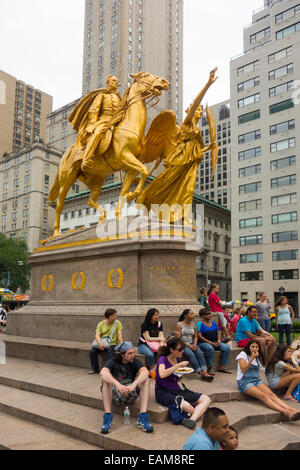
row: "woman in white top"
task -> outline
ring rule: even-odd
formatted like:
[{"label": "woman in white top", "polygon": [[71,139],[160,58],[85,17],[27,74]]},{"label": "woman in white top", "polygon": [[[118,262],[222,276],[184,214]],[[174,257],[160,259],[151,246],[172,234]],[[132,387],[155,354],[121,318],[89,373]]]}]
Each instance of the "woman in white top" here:
[{"label": "woman in white top", "polygon": [[236,359],[238,361],[237,380],[238,387],[241,392],[253,397],[263,402],[271,409],[281,412],[292,421],[300,420],[300,412],[290,407],[276,396],[267,385],[263,384],[260,378],[259,373],[260,368],[264,365],[264,358],[259,343],[255,340],[251,340],[245,348],[244,351],[239,354]]}]

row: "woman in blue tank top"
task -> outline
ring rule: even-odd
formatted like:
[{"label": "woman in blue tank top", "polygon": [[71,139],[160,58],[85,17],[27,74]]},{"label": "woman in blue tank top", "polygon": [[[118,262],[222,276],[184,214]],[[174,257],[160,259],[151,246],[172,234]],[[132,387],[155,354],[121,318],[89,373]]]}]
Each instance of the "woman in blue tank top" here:
[{"label": "woman in blue tank top", "polygon": [[285,332],[286,336],[287,345],[291,345],[292,341],[291,340],[291,332],[295,316],[294,312],[292,308],[288,303],[287,297],[283,296],[278,299],[275,305],[276,321],[276,326],[278,330],[279,334],[279,344],[283,344],[284,334]]},{"label": "woman in blue tank top", "polygon": [[230,346],[227,344],[221,342],[221,331],[218,326],[215,322],[211,320],[212,313],[209,308],[205,308],[201,310],[200,309],[199,314],[201,318],[201,321],[197,323],[197,329],[199,341],[199,345],[200,349],[204,352],[206,359],[208,368],[208,372],[211,373],[214,355],[215,351],[221,351],[221,363],[217,370],[223,373],[231,374],[231,371],[227,370],[227,366],[229,361],[230,351]]}]

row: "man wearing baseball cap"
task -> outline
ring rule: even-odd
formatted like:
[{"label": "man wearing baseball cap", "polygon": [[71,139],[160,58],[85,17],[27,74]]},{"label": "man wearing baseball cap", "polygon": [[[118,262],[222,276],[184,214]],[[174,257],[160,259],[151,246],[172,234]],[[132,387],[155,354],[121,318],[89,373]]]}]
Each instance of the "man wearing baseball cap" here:
[{"label": "man wearing baseball cap", "polygon": [[134,402],[139,395],[140,399],[140,413],[138,414],[137,425],[142,428],[145,432],[149,433],[153,432],[153,427],[150,422],[147,411],[149,399],[149,372],[142,362],[135,358],[134,345],[130,342],[124,342],[115,347],[115,357],[107,361],[101,371],[100,376],[102,379],[102,394],[105,413],[103,417],[103,422],[100,431],[103,435],[109,433],[113,422],[113,413],[111,412],[112,402],[116,405],[122,404],[127,405]]}]

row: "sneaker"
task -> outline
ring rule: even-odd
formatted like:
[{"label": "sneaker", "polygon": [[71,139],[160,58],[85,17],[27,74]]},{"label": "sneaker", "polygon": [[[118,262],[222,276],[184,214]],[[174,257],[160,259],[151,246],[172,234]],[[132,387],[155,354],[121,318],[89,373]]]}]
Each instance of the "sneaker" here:
[{"label": "sneaker", "polygon": [[137,425],[142,428],[144,432],[151,433],[152,433],[154,429],[149,420],[148,413],[140,413],[138,414]]},{"label": "sneaker", "polygon": [[183,418],[183,419],[181,423],[181,424],[189,429],[193,430],[196,426],[196,422],[192,420],[187,418]]},{"label": "sneaker", "polygon": [[105,413],[103,417],[103,421],[102,426],[100,430],[100,433],[104,434],[108,434],[110,431],[112,425],[113,419],[113,414],[111,413]]}]

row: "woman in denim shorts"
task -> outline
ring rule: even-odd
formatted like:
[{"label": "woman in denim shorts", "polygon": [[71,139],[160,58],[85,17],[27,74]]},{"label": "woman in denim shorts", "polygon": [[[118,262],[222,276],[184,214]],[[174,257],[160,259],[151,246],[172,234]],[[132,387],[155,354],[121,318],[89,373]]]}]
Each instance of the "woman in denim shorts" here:
[{"label": "woman in denim shorts", "polygon": [[237,382],[240,392],[253,397],[263,402],[266,406],[283,414],[291,421],[295,421],[300,419],[300,412],[290,407],[276,396],[270,389],[269,387],[262,383],[259,375],[259,371],[262,366],[264,366],[264,360],[260,345],[256,340],[251,340],[242,352],[237,356],[236,360],[238,361]]}]

